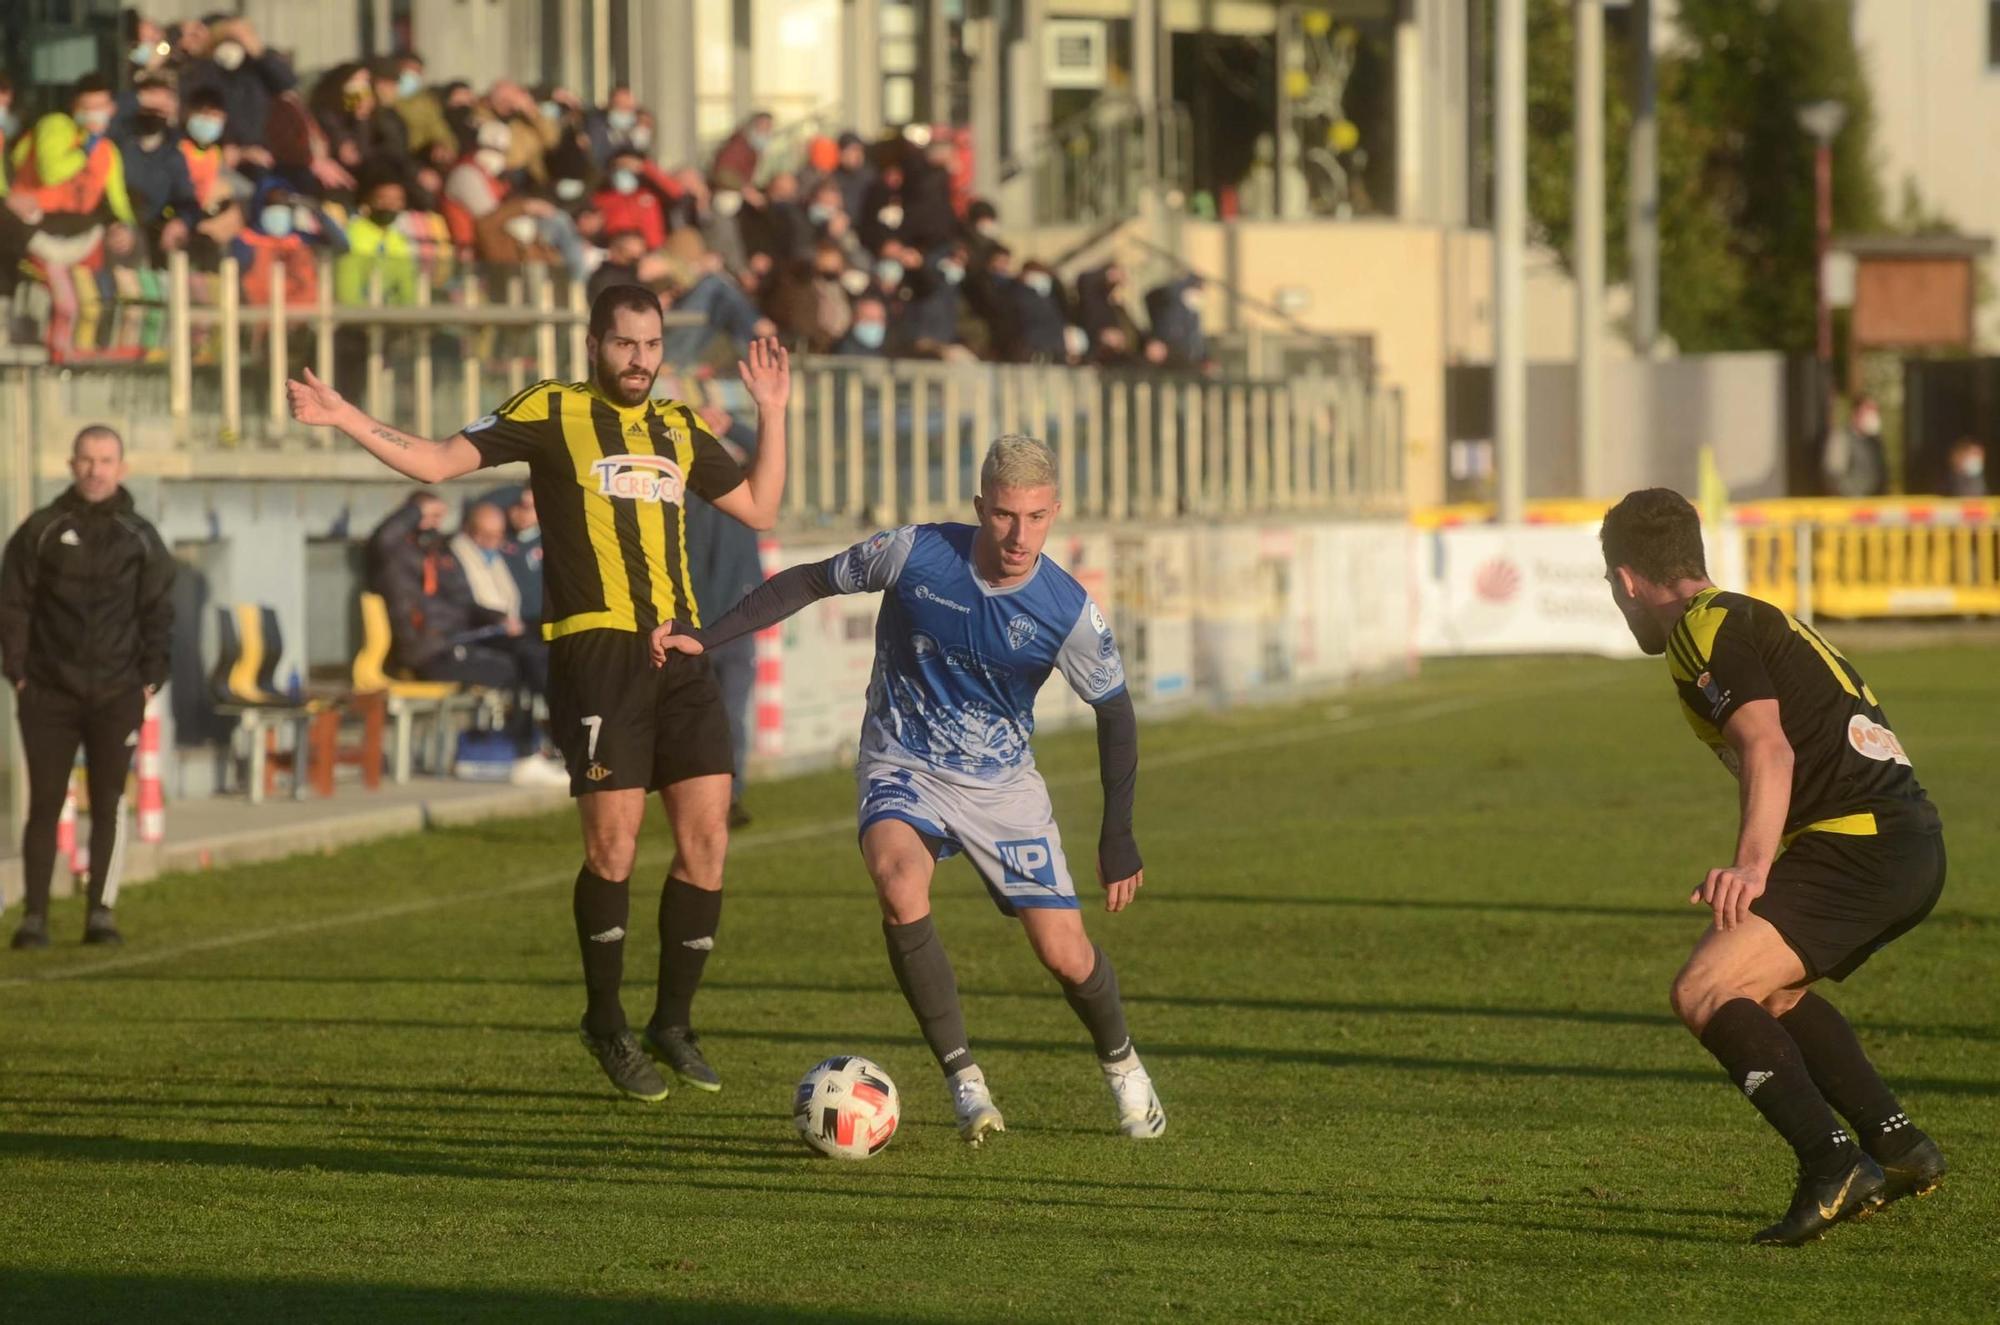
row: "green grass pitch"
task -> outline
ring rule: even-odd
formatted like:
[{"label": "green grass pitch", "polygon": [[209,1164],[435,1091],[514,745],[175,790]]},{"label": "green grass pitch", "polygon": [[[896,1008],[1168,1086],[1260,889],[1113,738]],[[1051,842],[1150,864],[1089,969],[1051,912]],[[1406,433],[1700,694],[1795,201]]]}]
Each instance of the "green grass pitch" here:
[{"label": "green grass pitch", "polygon": [[[0,1320],[385,1320],[1255,1321],[1407,1318],[1776,1320],[1991,1319],[2000,1314],[2000,884],[2000,679],[1988,649],[1855,651],[1945,816],[1951,875],[1936,915],[1831,994],[1954,1166],[1944,1188],[1791,1253],[1746,1245],[1789,1197],[1790,1156],[1666,1011],[1666,984],[1703,924],[1685,894],[1733,846],[1734,786],[1685,728],[1660,665],[1548,659],[1430,666],[1420,680],[1315,702],[1147,724],[1138,821],[1150,882],[1132,911],[1087,918],[1118,965],[1133,1030],[1169,1110],[1167,1138],[1144,1146],[1121,1139],[1081,1027],[961,861],[943,867],[934,896],[973,1034],[1010,1131],[977,1152],[957,1142],[942,1088],[888,971],[871,894],[853,845],[851,780],[833,773],[755,788],[697,1021],[726,1088],[647,1106],[615,1098],[573,1036],[582,1001],[568,895],[579,851],[570,815],[446,831],[288,863],[168,879],[131,892],[120,911],[132,942],[116,955],[76,945],[81,903],[58,903],[58,949],[0,956]],[[902,1088],[904,1127],[887,1151],[857,1166],[812,1157],[789,1130],[791,1086],[818,1058],[843,1050],[876,1057]],[[1040,742],[1072,851],[1095,840],[1094,745],[1082,731]],[[649,1014],[655,955],[652,915],[670,847],[657,823],[642,848],[627,965],[627,1011]]]}]

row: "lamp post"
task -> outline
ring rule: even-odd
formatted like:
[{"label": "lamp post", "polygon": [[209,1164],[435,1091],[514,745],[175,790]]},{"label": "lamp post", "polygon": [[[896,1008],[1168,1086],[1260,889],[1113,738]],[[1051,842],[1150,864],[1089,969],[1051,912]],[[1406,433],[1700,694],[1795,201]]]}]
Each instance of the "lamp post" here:
[{"label": "lamp post", "polygon": [[1827,99],[1802,105],[1797,112],[1798,123],[1815,141],[1814,179],[1815,183],[1815,259],[1816,359],[1821,374],[1823,426],[1830,431],[1833,421],[1832,322],[1827,290],[1826,269],[1832,226],[1832,145],[1845,121],[1848,109],[1839,100]]}]

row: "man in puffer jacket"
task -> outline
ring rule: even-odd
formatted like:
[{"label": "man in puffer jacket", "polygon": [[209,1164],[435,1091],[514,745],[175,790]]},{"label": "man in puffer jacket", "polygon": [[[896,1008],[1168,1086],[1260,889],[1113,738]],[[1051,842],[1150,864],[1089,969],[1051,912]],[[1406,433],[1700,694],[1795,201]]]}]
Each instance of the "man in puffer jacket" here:
[{"label": "man in puffer jacket", "polygon": [[138,515],[122,483],[126,471],[122,439],[109,427],[94,425],[81,430],[72,445],[73,486],[17,529],[0,560],[0,669],[15,689],[29,784],[28,816],[22,846],[27,915],[11,941],[15,950],[48,946],[47,917],[59,819],[79,744],[85,753],[91,813],[89,899],[84,942],[116,944],[122,940],[113,918],[121,844],[119,807],[148,697],[168,679],[175,563],[153,526]]}]

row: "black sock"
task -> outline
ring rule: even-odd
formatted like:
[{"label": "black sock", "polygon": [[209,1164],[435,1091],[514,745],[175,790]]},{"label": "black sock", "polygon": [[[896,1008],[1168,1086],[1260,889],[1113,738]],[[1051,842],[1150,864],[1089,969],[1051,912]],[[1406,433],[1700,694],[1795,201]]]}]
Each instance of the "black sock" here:
[{"label": "black sock", "polygon": [[899,985],[936,1060],[947,1077],[977,1065],[969,1049],[954,972],[929,915],[915,922],[898,926],[885,920],[883,927],[890,962]]},{"label": "black sock", "polygon": [[1813,1082],[1797,1045],[1774,1017],[1755,1000],[1740,998],[1727,1002],[1714,1014],[1699,1039],[1723,1066],[1732,1083],[1746,1094],[1772,1127],[1792,1146],[1803,1169],[1822,1172],[1852,1161],[1855,1144]]},{"label": "black sock", "polygon": [[1115,971],[1107,955],[1093,944],[1094,964],[1090,975],[1079,984],[1063,984],[1065,998],[1091,1035],[1099,1061],[1106,1064],[1119,1062],[1131,1057],[1134,1051],[1127,1029]]},{"label": "black sock", "polygon": [[656,1028],[691,1028],[691,1003],[701,981],[706,961],[714,946],[722,900],[721,890],[704,890],[670,875],[663,886],[658,919],[661,948],[657,1002],[651,1025]]},{"label": "black sock", "polygon": [[573,891],[573,910],[581,950],[588,1001],[584,1026],[592,1035],[602,1037],[616,1034],[627,1027],[620,997],[625,927],[629,912],[629,892],[626,882],[604,880],[585,867],[579,873]]},{"label": "black sock", "polygon": [[1814,1083],[1830,1104],[1852,1125],[1868,1153],[1878,1159],[1898,1159],[1922,1138],[1861,1048],[1849,1023],[1831,1003],[1810,991],[1778,1022],[1796,1044]]}]

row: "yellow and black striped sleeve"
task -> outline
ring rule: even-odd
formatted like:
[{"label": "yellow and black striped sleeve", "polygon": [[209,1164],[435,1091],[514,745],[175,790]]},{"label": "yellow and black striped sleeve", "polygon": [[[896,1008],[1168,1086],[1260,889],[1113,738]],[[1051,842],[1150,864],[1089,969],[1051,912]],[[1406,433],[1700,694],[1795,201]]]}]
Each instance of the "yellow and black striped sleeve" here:
[{"label": "yellow and black striped sleeve", "polygon": [[481,454],[481,468],[516,461],[532,461],[554,446],[564,446],[560,412],[551,408],[552,397],[569,388],[556,381],[544,381],[525,388],[493,411],[460,430]]},{"label": "yellow and black striped sleeve", "polygon": [[1743,704],[1776,697],[1776,689],[1756,637],[1758,624],[1751,615],[1759,609],[1772,610],[1751,600],[1740,599],[1728,607],[1714,602],[1691,609],[1668,635],[1668,654],[1676,688],[1689,710],[1703,717],[1719,732]]},{"label": "yellow and black striped sleeve", "polygon": [[745,481],[746,475],[731,454],[726,450],[692,407],[683,405],[678,408],[686,420],[692,453],[692,461],[687,476],[687,488],[710,503],[733,490]]}]

